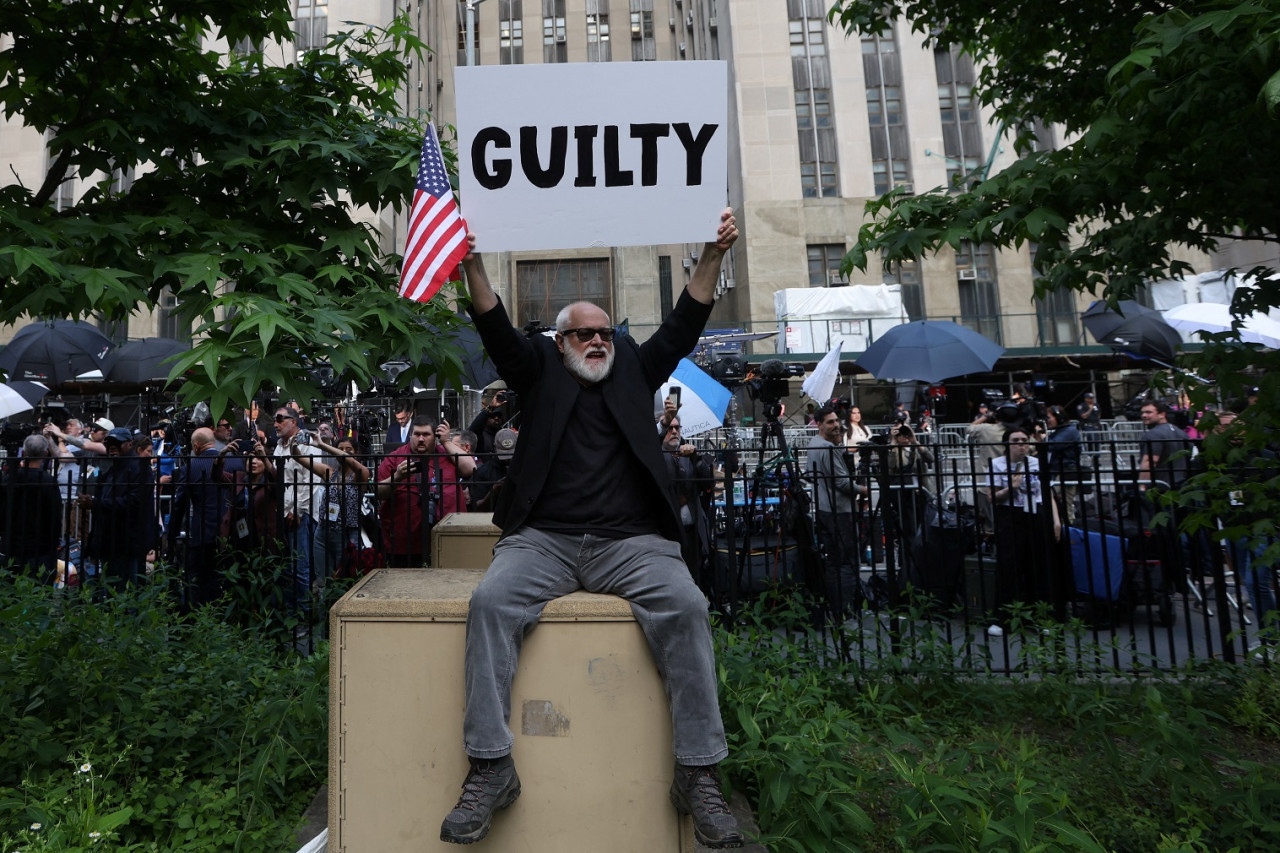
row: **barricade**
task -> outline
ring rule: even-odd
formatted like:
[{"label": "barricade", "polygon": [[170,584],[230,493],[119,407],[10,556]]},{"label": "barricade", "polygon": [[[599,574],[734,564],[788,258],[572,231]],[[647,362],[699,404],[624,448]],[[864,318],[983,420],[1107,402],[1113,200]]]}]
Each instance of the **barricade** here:
[{"label": "barricade", "polygon": [[[692,821],[679,818],[667,798],[673,768],[670,715],[664,689],[643,636],[626,602],[617,597],[579,592],[548,602],[540,624],[527,636],[512,693],[513,752],[522,782],[522,797],[496,818],[484,849],[554,853],[615,850],[692,852]],[[465,622],[470,595],[482,576],[475,570],[443,569],[429,571],[379,570],[362,579],[331,610],[330,853],[457,851],[438,839],[440,823],[456,801],[468,764],[462,746]]]}]

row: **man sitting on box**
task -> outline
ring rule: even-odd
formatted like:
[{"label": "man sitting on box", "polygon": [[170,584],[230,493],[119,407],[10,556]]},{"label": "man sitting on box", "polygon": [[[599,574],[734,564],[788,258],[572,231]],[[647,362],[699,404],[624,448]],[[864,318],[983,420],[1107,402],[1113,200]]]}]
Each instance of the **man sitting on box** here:
[{"label": "man sitting on box", "polygon": [[617,337],[606,312],[589,302],[570,303],[557,317],[555,339],[518,333],[491,287],[470,234],[470,253],[463,260],[472,301],[470,310],[486,350],[501,376],[523,401],[524,424],[493,521],[503,530],[489,569],[472,595],[467,624],[464,747],[472,763],[460,799],[441,827],[441,839],[466,844],[486,836],[495,811],[510,805],[521,793],[511,754],[510,689],[523,636],[538,621],[546,601],[578,590],[619,595],[629,602],[654,655],[670,698],[676,771],[669,798],[681,813],[693,815],[696,836],[706,847],[741,847],[742,835],[721,794],[716,766],[728,753],[716,692],[716,675],[706,600],[692,579],[680,553],[681,527],[652,415],[652,396],[696,343],[710,314],[721,260],[738,236],[733,213],[727,209],[687,288],[660,328],[641,346],[628,336]]}]

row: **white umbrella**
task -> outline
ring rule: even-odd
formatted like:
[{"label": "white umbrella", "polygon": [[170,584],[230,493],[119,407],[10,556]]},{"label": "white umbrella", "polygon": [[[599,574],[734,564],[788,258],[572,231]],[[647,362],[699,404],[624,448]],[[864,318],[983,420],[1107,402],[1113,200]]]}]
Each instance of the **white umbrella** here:
[{"label": "white umbrella", "polygon": [[838,340],[834,348],[818,362],[814,369],[802,384],[802,390],[811,398],[820,402],[825,402],[831,398],[839,373],[839,362],[843,344],[843,340]]},{"label": "white umbrella", "polygon": [[[1165,311],[1164,316],[1167,323],[1181,332],[1192,333],[1220,333],[1230,331],[1234,318],[1228,305],[1219,303],[1187,303]],[[1280,322],[1265,314],[1255,313],[1245,318],[1239,333],[1241,342],[1259,344],[1274,349],[1280,349]]]},{"label": "white umbrella", "polygon": [[20,413],[33,410],[35,405],[48,393],[48,387],[41,383],[28,381],[15,381],[8,384],[0,385],[0,419],[7,418]]},{"label": "white umbrella", "polygon": [[661,414],[665,400],[671,393],[673,387],[680,387],[680,400],[678,414],[680,419],[682,436],[689,437],[721,427],[732,393],[686,357],[681,360],[669,379],[660,388],[655,398],[655,419]]}]

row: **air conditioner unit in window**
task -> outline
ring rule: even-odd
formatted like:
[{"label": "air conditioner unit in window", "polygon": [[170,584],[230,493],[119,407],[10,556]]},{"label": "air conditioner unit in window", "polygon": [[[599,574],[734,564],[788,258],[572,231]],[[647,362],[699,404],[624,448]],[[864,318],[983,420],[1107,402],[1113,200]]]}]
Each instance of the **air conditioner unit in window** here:
[{"label": "air conditioner unit in window", "polygon": [[833,272],[828,274],[828,285],[832,287],[847,286],[849,283],[847,278],[841,273]]},{"label": "air conditioner unit in window", "polygon": [[669,17],[669,27],[673,32],[676,27],[676,17]]},{"label": "air conditioner unit in window", "polygon": [[556,43],[565,43],[566,39],[566,35],[556,35],[555,38]]},{"label": "air conditioner unit in window", "polygon": [[708,28],[714,32],[717,28],[717,20],[716,16],[711,16],[708,21]]},{"label": "air conditioner unit in window", "polygon": [[894,188],[900,191],[904,195],[914,195],[914,185],[909,182],[899,182]]},{"label": "air conditioner unit in window", "polygon": [[961,280],[977,280],[977,269],[960,269],[958,272],[958,278]]},{"label": "air conditioner unit in window", "polygon": [[687,258],[682,259],[682,264],[683,268],[687,270],[691,268],[692,264],[691,260]]},{"label": "air conditioner unit in window", "polygon": [[683,56],[686,52],[686,44],[682,42],[678,46],[678,52]]},{"label": "air conditioner unit in window", "polygon": [[693,25],[693,12],[689,12],[686,21],[686,28],[692,29]]},{"label": "air conditioner unit in window", "polygon": [[725,279],[724,284],[725,289],[734,289],[736,286],[736,282],[735,278],[730,277]]}]

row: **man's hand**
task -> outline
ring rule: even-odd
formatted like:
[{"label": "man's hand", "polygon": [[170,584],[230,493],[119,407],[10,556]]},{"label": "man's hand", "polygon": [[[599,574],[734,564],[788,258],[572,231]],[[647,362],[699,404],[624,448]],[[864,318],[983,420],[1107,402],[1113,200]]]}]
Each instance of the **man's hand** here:
[{"label": "man's hand", "polygon": [[684,457],[690,457],[696,454],[696,447],[692,444],[688,444],[686,443],[679,446],[677,450],[677,455]]}]

